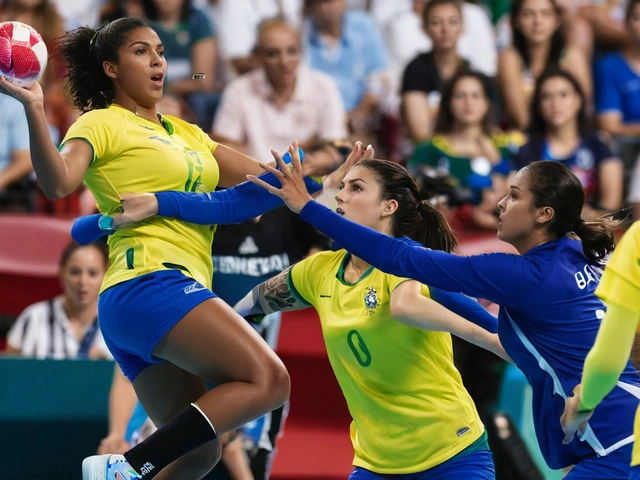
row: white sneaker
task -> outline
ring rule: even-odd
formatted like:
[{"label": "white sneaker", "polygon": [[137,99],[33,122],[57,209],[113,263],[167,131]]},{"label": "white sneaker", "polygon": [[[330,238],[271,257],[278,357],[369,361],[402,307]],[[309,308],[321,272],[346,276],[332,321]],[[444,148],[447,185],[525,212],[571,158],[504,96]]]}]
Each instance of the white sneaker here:
[{"label": "white sneaker", "polygon": [[123,455],[109,454],[104,455],[98,455],[85,458],[82,464],[82,480],[139,480],[142,478],[130,465]]}]

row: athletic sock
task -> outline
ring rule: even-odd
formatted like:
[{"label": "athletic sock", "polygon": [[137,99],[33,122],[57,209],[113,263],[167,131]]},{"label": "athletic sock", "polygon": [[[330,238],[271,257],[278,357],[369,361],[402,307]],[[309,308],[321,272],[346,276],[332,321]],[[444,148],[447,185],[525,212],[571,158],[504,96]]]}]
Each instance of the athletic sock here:
[{"label": "athletic sock", "polygon": [[217,438],[217,432],[209,420],[194,402],[168,423],[160,428],[141,443],[123,454],[132,467],[146,480],[154,478],[162,469],[177,459],[207,442]]}]

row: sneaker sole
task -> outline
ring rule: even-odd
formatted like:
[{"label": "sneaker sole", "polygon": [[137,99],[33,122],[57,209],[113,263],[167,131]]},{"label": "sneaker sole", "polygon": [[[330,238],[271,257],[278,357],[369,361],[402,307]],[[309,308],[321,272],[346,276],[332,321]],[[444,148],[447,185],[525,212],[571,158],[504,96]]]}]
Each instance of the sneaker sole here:
[{"label": "sneaker sole", "polygon": [[100,455],[88,457],[83,460],[82,467],[82,480],[106,480],[108,458],[112,455],[106,455]]}]

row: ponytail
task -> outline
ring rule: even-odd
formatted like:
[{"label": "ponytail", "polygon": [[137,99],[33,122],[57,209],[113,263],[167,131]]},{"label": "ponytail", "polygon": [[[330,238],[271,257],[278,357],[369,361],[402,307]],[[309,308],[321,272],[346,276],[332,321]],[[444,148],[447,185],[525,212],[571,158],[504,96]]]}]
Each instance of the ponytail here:
[{"label": "ponytail", "polygon": [[65,86],[65,92],[72,105],[83,112],[108,107],[113,101],[115,93],[112,81],[105,73],[103,67],[103,61],[118,62],[118,51],[127,38],[128,33],[139,27],[149,27],[149,23],[141,19],[129,18],[123,18],[107,24],[97,30],[86,27],[79,27],[69,32],[62,38],[57,47],[63,61],[68,67],[68,71]]},{"label": "ponytail", "polygon": [[399,205],[393,216],[392,222],[393,236],[398,237],[408,237],[418,242],[428,248],[451,252],[455,249],[457,242],[456,236],[442,214],[425,201],[420,201],[418,185],[403,166],[391,161],[374,159],[367,159],[356,164],[353,168],[367,168],[375,174],[381,190],[381,200],[395,199]]},{"label": "ponytail", "polygon": [[573,231],[581,239],[585,256],[591,261],[597,263],[602,261],[606,255],[612,252],[615,247],[615,243],[613,229],[620,227],[626,220],[630,218],[631,208],[629,207],[605,215],[593,221],[585,221],[581,219],[574,225]]},{"label": "ponytail", "polygon": [[417,204],[417,211],[418,217],[415,223],[416,228],[409,237],[430,249],[445,251],[451,254],[457,246],[457,237],[446,220],[442,213],[437,210],[426,200]]}]

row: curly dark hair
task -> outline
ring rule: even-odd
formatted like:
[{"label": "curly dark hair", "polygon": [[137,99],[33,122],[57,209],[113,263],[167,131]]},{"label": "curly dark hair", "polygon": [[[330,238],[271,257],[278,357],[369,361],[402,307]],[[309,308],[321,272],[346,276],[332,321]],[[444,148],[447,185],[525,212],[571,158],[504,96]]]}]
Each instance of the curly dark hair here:
[{"label": "curly dark hair", "polygon": [[131,31],[141,27],[151,27],[147,21],[135,18],[121,18],[105,25],[96,30],[86,27],[79,27],[67,33],[61,40],[57,48],[61,57],[68,68],[65,85],[65,92],[71,103],[83,113],[95,109],[106,108],[112,103],[115,93],[112,81],[103,71],[103,61],[118,62],[118,51]]}]

